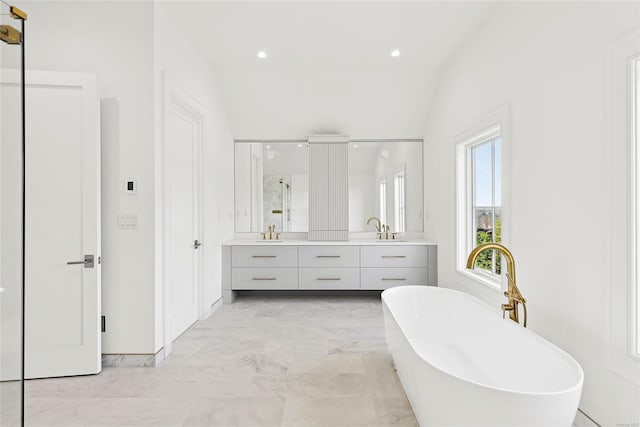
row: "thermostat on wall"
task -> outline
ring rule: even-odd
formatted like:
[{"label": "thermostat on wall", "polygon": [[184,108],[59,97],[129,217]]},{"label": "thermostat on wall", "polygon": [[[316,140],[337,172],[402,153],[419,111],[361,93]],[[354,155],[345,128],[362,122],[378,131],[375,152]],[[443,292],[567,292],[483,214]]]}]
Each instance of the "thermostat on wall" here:
[{"label": "thermostat on wall", "polygon": [[132,179],[126,179],[125,184],[126,182],[126,190],[127,194],[135,194],[137,191],[137,185],[136,180]]}]

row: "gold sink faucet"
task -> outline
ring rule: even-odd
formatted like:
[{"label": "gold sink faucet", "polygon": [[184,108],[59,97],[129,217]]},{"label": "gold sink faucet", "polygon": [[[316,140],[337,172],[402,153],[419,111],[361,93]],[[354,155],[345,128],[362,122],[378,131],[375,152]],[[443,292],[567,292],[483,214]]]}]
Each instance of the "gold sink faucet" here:
[{"label": "gold sink faucet", "polygon": [[469,255],[466,266],[467,269],[473,269],[477,258],[482,251],[489,250],[496,250],[499,256],[504,255],[507,261],[507,270],[506,274],[508,281],[508,290],[503,293],[508,299],[508,303],[501,305],[504,319],[505,311],[509,311],[509,318],[519,324],[519,313],[518,304],[522,304],[524,313],[524,319],[523,326],[526,327],[527,321],[526,301],[520,292],[516,284],[515,260],[511,252],[504,246],[498,243],[484,243],[473,249]]},{"label": "gold sink faucet", "polygon": [[[281,233],[276,233],[276,228],[275,224],[273,225],[268,226],[269,236],[269,240],[273,240],[274,233],[275,235],[276,240],[279,240],[280,234]],[[265,232],[266,233],[261,233],[263,241],[264,240],[266,240],[266,237],[267,233]]]}]

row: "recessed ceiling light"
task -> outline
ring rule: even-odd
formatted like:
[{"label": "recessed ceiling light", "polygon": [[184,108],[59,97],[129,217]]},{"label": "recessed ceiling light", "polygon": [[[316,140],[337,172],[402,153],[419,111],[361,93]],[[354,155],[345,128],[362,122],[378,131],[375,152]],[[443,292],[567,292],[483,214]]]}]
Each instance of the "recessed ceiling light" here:
[{"label": "recessed ceiling light", "polygon": [[267,56],[266,52],[262,51],[260,51],[257,53],[257,57],[261,59],[263,59],[267,58]]},{"label": "recessed ceiling light", "polygon": [[266,148],[269,149],[272,147],[269,145],[267,145]]},{"label": "recessed ceiling light", "polygon": [[303,147],[303,144],[298,144],[298,147],[301,147],[299,148]]},{"label": "recessed ceiling light", "polygon": [[396,57],[400,56],[400,51],[396,49],[394,50],[392,50],[391,55],[392,57]]},{"label": "recessed ceiling light", "polygon": [[360,146],[357,144],[353,144],[353,148],[357,148]]}]

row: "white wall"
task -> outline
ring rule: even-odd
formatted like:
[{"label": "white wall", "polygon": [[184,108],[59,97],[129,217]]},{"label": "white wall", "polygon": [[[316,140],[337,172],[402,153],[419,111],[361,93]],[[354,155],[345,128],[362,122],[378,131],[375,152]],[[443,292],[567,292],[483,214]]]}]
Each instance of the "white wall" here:
[{"label": "white wall", "polygon": [[439,244],[439,284],[469,291],[494,304],[502,297],[481,292],[478,285],[465,282],[455,270],[455,136],[469,128],[481,117],[506,104],[510,105],[511,133],[505,138],[511,149],[511,194],[506,195],[505,207],[510,211],[510,224],[505,224],[503,234],[517,260],[519,286],[528,302],[529,328],[574,355],[585,371],[585,381],[580,408],[599,423],[608,427],[620,423],[637,423],[640,419],[640,388],[609,370],[605,360],[605,296],[609,285],[606,265],[607,227],[605,156],[605,64],[608,48],[618,39],[638,28],[639,3],[589,2],[514,2],[503,4],[483,29],[478,32],[445,71],[428,123],[425,138],[425,236]]},{"label": "white wall", "polygon": [[[153,4],[149,2],[115,2],[111,1],[73,2],[44,1],[40,2],[19,2],[18,6],[30,15],[26,25],[26,63],[28,69],[96,73],[101,97],[102,175],[102,275],[102,309],[107,318],[107,332],[103,334],[103,353],[151,353],[155,351],[154,338],[154,188],[153,153],[153,86],[151,77],[153,72]],[[117,230],[117,217],[118,213],[138,214],[138,230]],[[139,192],[134,196],[126,195],[123,182],[128,177],[137,179]]]},{"label": "white wall", "polygon": [[[201,56],[178,29],[174,25],[160,2],[155,6],[154,35],[154,46],[155,58],[154,69],[155,99],[155,141],[156,151],[161,147],[163,131],[162,108],[163,78],[165,74],[180,88],[198,101],[207,111],[207,126],[204,137],[203,155],[203,182],[204,234],[202,238],[204,254],[204,306],[209,307],[221,298],[221,243],[233,236],[234,223],[233,214],[234,189],[232,184],[234,177],[234,146],[224,107],[214,73]],[[162,346],[162,322],[161,297],[156,302],[156,351]],[[156,280],[156,294],[161,295],[162,285],[161,280]],[[156,265],[156,275],[160,277],[159,273],[162,269],[160,256]],[[156,215],[161,215],[161,206],[156,205]]]}]

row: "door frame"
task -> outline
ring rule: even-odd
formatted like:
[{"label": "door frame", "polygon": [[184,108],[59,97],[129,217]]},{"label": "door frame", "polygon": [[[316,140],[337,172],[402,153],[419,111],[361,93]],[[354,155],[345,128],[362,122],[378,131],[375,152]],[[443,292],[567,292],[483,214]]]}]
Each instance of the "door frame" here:
[{"label": "door frame", "polygon": [[[203,204],[203,148],[204,136],[207,132],[207,111],[205,107],[186,91],[181,88],[164,71],[163,76],[163,125],[160,158],[156,158],[159,172],[156,176],[159,190],[155,195],[161,199],[157,206],[162,207],[156,212],[159,219],[156,225],[156,233],[159,238],[159,243],[156,247],[157,254],[156,271],[159,275],[162,313],[160,320],[162,324],[161,343],[164,350],[164,359],[172,352],[172,338],[170,300],[170,277],[171,267],[168,261],[170,256],[170,219],[171,213],[170,186],[171,180],[168,159],[168,154],[171,133],[170,120],[171,109],[174,105],[192,118],[197,127],[195,151],[196,155],[195,164],[196,185],[195,194],[197,210],[197,225],[200,238],[206,235]],[[207,249],[206,242],[196,251],[197,263],[197,270],[195,274],[198,280],[197,295],[197,320],[202,319],[204,312],[204,262]]]}]

